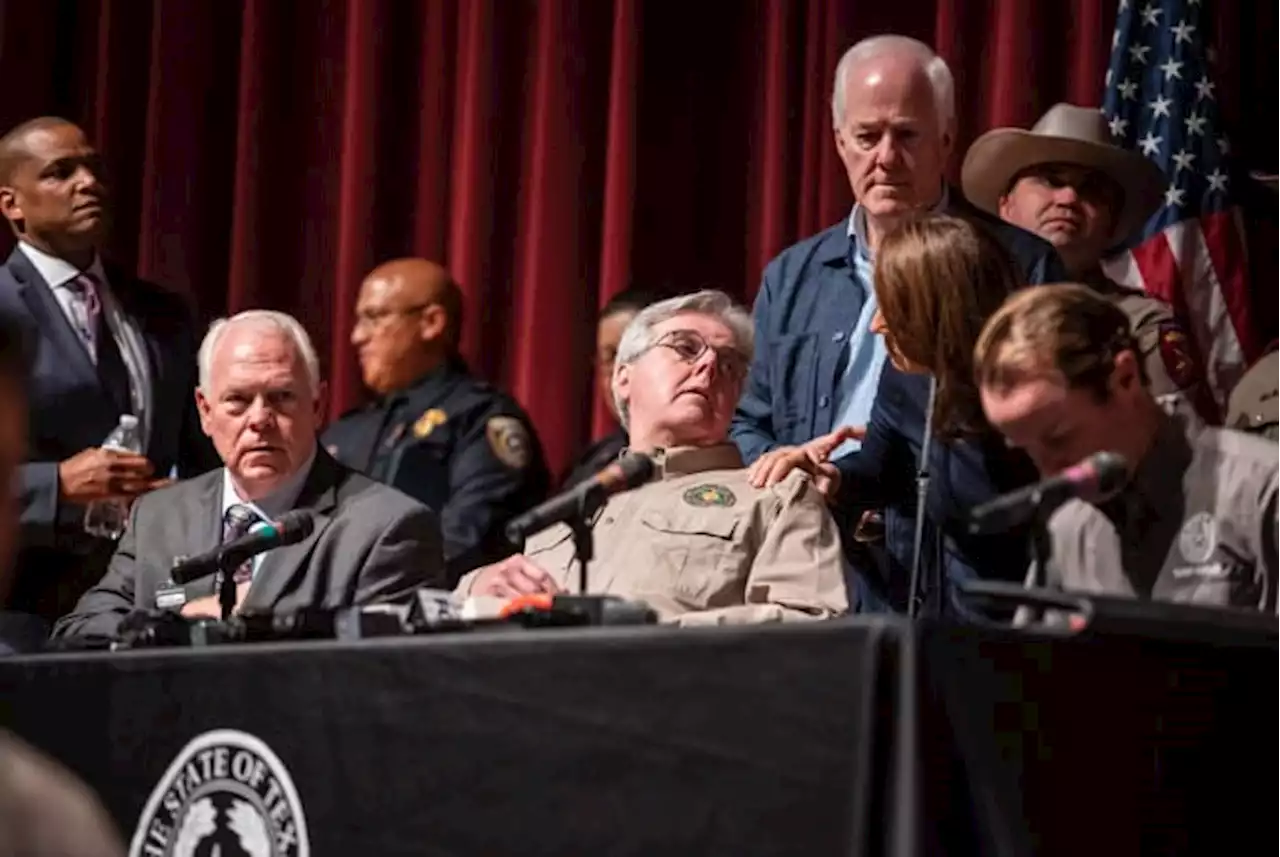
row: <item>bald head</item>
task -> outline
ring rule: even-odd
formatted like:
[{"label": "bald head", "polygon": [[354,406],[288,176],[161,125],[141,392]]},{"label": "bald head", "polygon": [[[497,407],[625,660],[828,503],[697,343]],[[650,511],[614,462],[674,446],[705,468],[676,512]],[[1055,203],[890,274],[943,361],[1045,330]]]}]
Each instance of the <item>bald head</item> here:
[{"label": "bald head", "polygon": [[9,184],[15,169],[33,156],[30,138],[37,134],[65,128],[74,130],[83,136],[83,132],[69,120],[53,116],[45,116],[28,120],[11,129],[0,138],[0,184]]},{"label": "bald head", "polygon": [[379,394],[405,389],[457,352],[462,320],[462,297],[460,288],[443,266],[423,259],[403,258],[387,262],[374,269],[363,281],[356,306],[356,321],[351,340],[356,347],[366,385]]},{"label": "bald head", "polygon": [[41,117],[23,123],[0,137],[0,210],[15,234],[25,242],[80,268],[88,267],[105,235],[108,219],[108,197],[98,154],[79,127],[59,117]]},{"label": "bald head", "polygon": [[446,318],[443,334],[451,348],[456,348],[459,339],[462,319],[462,296],[460,288],[446,269],[437,263],[418,258],[400,258],[383,263],[368,274],[361,289],[376,289],[387,295],[414,305],[436,305],[442,309]]}]

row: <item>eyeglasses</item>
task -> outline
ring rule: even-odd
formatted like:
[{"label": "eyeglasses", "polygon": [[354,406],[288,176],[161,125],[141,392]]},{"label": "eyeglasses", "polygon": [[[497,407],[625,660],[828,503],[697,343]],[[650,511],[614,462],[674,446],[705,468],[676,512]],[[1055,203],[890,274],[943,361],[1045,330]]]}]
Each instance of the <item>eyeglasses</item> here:
[{"label": "eyeglasses", "polygon": [[697,332],[690,330],[675,330],[665,334],[651,344],[649,348],[662,347],[673,351],[682,362],[691,364],[699,360],[708,349],[715,351],[717,372],[735,383],[745,379],[748,368],[747,360],[734,348],[712,346]]},{"label": "eyeglasses", "polygon": [[402,308],[388,308],[360,311],[355,314],[355,328],[379,326],[388,319],[394,316],[409,316],[419,312],[428,307],[433,305],[433,301]]}]

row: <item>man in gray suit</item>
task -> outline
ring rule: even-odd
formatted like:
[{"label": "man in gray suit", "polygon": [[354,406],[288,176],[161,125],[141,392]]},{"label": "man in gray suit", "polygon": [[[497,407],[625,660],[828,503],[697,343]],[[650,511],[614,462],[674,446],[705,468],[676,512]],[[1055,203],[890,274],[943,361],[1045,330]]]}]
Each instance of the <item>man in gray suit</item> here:
[{"label": "man in gray suit", "polygon": [[311,509],[316,519],[313,533],[301,542],[260,555],[235,571],[238,610],[277,611],[407,600],[417,587],[444,584],[439,522],[429,509],[396,490],[371,481],[333,460],[317,443],[316,433],[326,401],[314,349],[300,323],[284,313],[255,310],[213,324],[200,347],[197,401],[203,431],[210,437],[225,466],[195,479],[145,495],[134,503],[129,523],[104,577],[55,628],[53,636],[115,636],[121,621],[131,610],[178,609],[188,617],[219,617],[216,575],[177,587],[167,578],[175,557],[197,555],[248,531],[255,522],[273,520],[291,509]]}]

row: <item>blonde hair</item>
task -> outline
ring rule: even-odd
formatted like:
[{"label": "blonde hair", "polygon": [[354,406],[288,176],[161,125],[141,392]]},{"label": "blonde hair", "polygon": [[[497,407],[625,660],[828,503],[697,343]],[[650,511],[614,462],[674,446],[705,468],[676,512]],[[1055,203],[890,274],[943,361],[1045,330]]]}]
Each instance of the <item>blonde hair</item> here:
[{"label": "blonde hair", "polygon": [[[1126,314],[1109,300],[1086,286],[1070,282],[1032,287],[1012,297],[989,320],[980,334],[974,350],[975,381],[982,387],[1005,387],[1027,378],[1055,374],[1060,375],[1069,387],[1088,390],[1101,400],[1106,398],[1116,358],[1123,351],[1138,352]],[[1138,360],[1143,382],[1147,381],[1145,370]]]}]

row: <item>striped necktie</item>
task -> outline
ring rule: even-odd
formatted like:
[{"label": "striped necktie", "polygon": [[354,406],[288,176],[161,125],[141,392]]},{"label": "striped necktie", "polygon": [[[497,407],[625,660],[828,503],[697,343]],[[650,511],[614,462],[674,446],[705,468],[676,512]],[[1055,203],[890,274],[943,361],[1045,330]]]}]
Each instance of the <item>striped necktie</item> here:
[{"label": "striped necktie", "polygon": [[108,322],[101,298],[101,284],[93,273],[83,272],[66,284],[75,296],[78,307],[77,330],[91,358],[96,365],[100,381],[120,413],[134,413],[131,395],[131,379]]},{"label": "striped necktie", "polygon": [[[253,525],[262,519],[247,505],[235,504],[224,513],[223,544],[248,534]],[[252,558],[243,563],[235,570],[233,578],[237,584],[252,581],[254,562]]]}]

